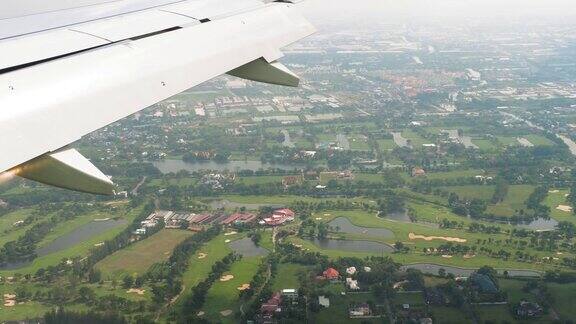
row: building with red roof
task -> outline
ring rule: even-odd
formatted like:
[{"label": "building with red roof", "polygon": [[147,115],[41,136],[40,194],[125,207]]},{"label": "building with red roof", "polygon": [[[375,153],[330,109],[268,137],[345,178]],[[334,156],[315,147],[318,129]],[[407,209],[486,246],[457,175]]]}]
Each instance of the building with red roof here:
[{"label": "building with red roof", "polygon": [[276,226],[281,225],[288,221],[293,221],[295,216],[295,214],[292,210],[285,208],[281,209],[275,210],[271,216],[263,219],[260,223],[261,225]]},{"label": "building with red roof", "polygon": [[339,273],[336,269],[332,268],[327,268],[323,273],[323,277],[328,280],[337,280],[339,277]]},{"label": "building with red roof", "polygon": [[235,213],[222,220],[221,223],[223,225],[229,225],[235,223],[249,223],[255,220],[256,219],[256,215],[252,213]]},{"label": "building with red roof", "polygon": [[275,292],[272,296],[266,303],[262,304],[260,310],[263,315],[272,315],[277,312],[280,312],[281,310],[280,306],[282,302],[282,296],[279,292]]}]

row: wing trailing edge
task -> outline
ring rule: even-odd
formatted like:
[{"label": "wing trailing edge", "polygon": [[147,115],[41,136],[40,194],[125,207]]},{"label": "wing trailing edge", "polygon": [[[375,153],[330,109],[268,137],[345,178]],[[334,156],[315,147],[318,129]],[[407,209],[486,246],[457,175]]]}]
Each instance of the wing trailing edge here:
[{"label": "wing trailing edge", "polygon": [[13,170],[16,175],[45,184],[67,189],[83,192],[95,194],[109,195],[114,194],[114,186],[113,182],[87,159],[76,150],[71,148],[64,148],[64,149],[38,157],[20,166]]}]

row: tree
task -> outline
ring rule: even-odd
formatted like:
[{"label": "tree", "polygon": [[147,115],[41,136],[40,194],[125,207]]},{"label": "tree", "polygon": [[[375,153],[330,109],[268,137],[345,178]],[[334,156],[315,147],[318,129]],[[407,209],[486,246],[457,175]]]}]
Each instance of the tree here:
[{"label": "tree", "polygon": [[123,288],[126,289],[131,288],[133,286],[134,280],[132,276],[128,275],[123,278]]}]

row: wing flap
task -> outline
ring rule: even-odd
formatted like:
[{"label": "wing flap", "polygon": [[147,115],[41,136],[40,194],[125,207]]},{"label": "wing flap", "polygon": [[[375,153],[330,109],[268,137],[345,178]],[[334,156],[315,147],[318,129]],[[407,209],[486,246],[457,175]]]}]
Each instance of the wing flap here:
[{"label": "wing flap", "polygon": [[96,36],[115,42],[148,34],[155,32],[185,25],[200,23],[192,18],[176,14],[155,9],[153,10],[144,11],[129,15],[122,15],[92,22],[86,23],[71,27],[72,30],[77,31]]},{"label": "wing flap", "polygon": [[67,189],[95,194],[110,195],[114,193],[114,185],[112,181],[76,150],[71,148],[66,148],[53,153],[47,154],[37,158],[19,167],[15,171],[16,175],[46,184]]},{"label": "wing flap", "polygon": [[64,29],[31,35],[27,37],[6,41],[0,41],[0,71],[9,68],[44,60],[52,57],[56,57],[74,52],[104,45],[110,43],[102,39],[92,36]]},{"label": "wing flap", "polygon": [[219,17],[228,15],[242,11],[264,6],[262,2],[258,0],[236,0],[232,1],[212,0],[204,0],[202,1],[188,1],[163,7],[163,10],[180,14],[200,20],[209,19],[211,20]]}]

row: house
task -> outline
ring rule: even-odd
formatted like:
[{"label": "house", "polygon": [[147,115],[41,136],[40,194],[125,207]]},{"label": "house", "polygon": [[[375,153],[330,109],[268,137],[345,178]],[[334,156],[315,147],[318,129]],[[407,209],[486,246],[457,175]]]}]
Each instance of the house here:
[{"label": "house", "polygon": [[4,208],[8,207],[8,203],[1,199],[0,200],[0,208]]},{"label": "house", "polygon": [[366,266],[362,269],[364,269],[364,272],[371,272],[371,267]]},{"label": "house", "polygon": [[327,308],[330,306],[330,301],[328,297],[323,296],[319,296],[318,299],[318,301],[319,305],[324,307]]},{"label": "house", "polygon": [[498,292],[498,289],[496,285],[490,277],[486,275],[477,273],[473,273],[468,279],[472,285],[478,289],[481,293],[494,294]]},{"label": "house", "polygon": [[351,267],[350,267],[346,269],[346,273],[350,275],[354,275],[357,271],[355,267],[353,266]]},{"label": "house", "polygon": [[425,176],[426,174],[425,170],[421,168],[417,167],[413,168],[411,173],[412,177],[418,177]]},{"label": "house", "polygon": [[296,289],[283,289],[281,292],[282,297],[284,298],[293,299],[297,299],[298,297],[298,293]]},{"label": "house", "polygon": [[146,228],[140,228],[136,229],[133,233],[133,234],[138,235],[142,235],[146,234]]},{"label": "house", "polygon": [[281,209],[279,209],[274,211],[271,217],[264,218],[263,220],[259,222],[260,224],[264,225],[273,226],[277,226],[282,224],[288,221],[293,221],[295,216],[295,214],[292,210],[285,208]]},{"label": "house", "polygon": [[346,278],[346,286],[351,290],[359,290],[360,288],[358,284],[358,281],[351,278]]},{"label": "house", "polygon": [[256,215],[252,213],[235,213],[222,220],[221,223],[222,225],[241,224],[249,223],[255,220],[256,219]]},{"label": "house", "polygon": [[290,186],[295,185],[301,182],[301,177],[299,176],[284,176],[282,180],[282,184],[284,187],[288,187]]},{"label": "house", "polygon": [[518,316],[523,317],[537,317],[542,315],[543,313],[543,309],[539,304],[530,302],[523,300],[522,300],[519,305],[516,312]]},{"label": "house", "polygon": [[278,313],[282,311],[280,306],[282,302],[282,296],[279,292],[275,292],[269,300],[265,303],[261,305],[260,312],[264,315],[272,316],[274,313]]},{"label": "house", "polygon": [[339,276],[339,272],[335,269],[330,267],[323,272],[323,277],[327,280],[338,280]]},{"label": "house", "polygon": [[371,310],[368,304],[364,303],[358,305],[352,306],[349,309],[349,316],[350,318],[357,317],[370,316],[371,314]]}]

